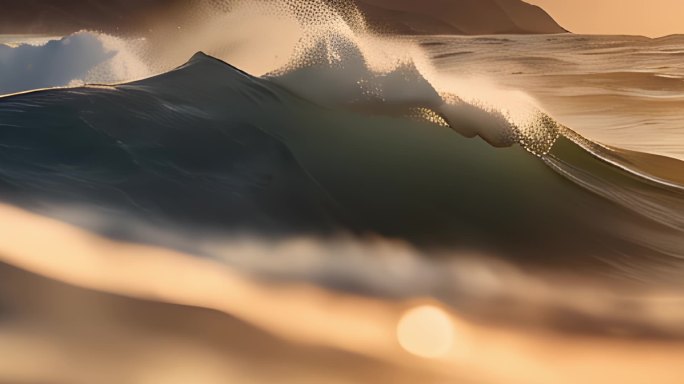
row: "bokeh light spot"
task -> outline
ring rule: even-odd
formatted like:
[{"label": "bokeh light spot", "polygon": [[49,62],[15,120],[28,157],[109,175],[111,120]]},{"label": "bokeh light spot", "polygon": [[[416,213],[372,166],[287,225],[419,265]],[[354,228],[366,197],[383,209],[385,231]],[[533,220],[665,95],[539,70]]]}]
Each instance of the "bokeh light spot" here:
[{"label": "bokeh light spot", "polygon": [[438,358],[447,355],[452,349],[454,345],[454,326],[452,320],[446,312],[434,306],[425,305],[408,310],[402,317],[399,322],[397,328],[397,335],[399,343],[406,351],[417,356],[427,358]]}]

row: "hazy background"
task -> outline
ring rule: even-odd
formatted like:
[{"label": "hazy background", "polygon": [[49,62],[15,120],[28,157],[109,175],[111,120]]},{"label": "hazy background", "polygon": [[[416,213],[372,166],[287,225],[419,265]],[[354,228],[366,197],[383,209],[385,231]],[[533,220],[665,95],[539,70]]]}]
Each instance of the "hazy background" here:
[{"label": "hazy background", "polygon": [[684,24],[681,19],[684,14],[684,0],[571,0],[525,0],[529,3],[540,6],[550,13],[558,23],[572,32],[586,34],[631,34],[658,37],[673,34],[684,33]]}]

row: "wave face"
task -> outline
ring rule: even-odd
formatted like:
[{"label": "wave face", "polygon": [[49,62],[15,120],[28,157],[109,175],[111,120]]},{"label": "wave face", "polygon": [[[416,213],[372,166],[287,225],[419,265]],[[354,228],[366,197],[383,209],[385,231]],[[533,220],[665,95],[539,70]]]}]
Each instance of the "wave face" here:
[{"label": "wave face", "polygon": [[425,119],[410,117],[415,106],[392,102],[370,110],[370,100],[344,107],[336,103],[324,105],[305,99],[282,85],[289,81],[253,77],[216,59],[198,53],[183,67],[149,79],[113,86],[91,86],[35,92],[0,99],[1,185],[5,199],[35,209],[77,205],[109,219],[109,225],[98,229],[113,235],[141,240],[126,220],[139,220],[163,228],[202,228],[224,234],[251,233],[277,237],[289,235],[374,234],[401,239],[428,249],[441,248],[497,255],[527,267],[557,267],[584,274],[643,281],[677,282],[684,220],[676,214],[684,203],[681,186],[653,177],[630,164],[606,157],[607,151],[562,128],[548,152],[532,154],[527,144],[496,148],[483,141],[459,135],[459,116],[435,111]]}]

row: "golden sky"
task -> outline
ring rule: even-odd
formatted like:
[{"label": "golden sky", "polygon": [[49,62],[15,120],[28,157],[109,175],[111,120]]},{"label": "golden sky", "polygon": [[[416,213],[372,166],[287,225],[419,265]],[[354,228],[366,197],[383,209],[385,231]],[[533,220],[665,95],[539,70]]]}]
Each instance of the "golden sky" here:
[{"label": "golden sky", "polygon": [[526,2],[540,6],[548,12],[564,27],[574,33],[599,34],[632,34],[656,37],[684,32],[684,0],[525,0]]}]

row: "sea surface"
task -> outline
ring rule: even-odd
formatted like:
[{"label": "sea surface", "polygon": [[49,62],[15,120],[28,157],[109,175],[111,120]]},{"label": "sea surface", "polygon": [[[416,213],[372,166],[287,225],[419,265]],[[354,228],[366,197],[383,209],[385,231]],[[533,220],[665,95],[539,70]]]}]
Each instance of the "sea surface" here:
[{"label": "sea surface", "polygon": [[[3,262],[82,287],[137,298],[219,310],[236,316],[243,324],[282,338],[282,350],[310,344],[400,367],[407,359],[398,352],[393,327],[399,307],[419,298],[476,327],[502,326],[567,334],[633,341],[628,350],[638,351],[641,342],[666,340],[673,345],[656,345],[660,357],[631,382],[664,370],[681,355],[684,249],[684,38],[560,35],[520,36],[376,36],[334,15],[307,16],[297,37],[215,32],[234,24],[208,23],[210,30],[179,31],[177,38],[123,38],[85,31],[64,37],[0,36],[0,163],[0,256]],[[538,336],[542,344],[520,344],[531,370],[509,369],[499,376],[484,374],[487,360],[516,356],[520,349],[500,350],[490,329],[462,328],[463,334],[473,336],[472,353],[460,351],[433,363],[410,361],[406,367],[448,381],[470,377],[474,382],[599,382],[590,360],[582,370],[572,365],[590,343],[554,360],[524,350],[525,346],[565,347],[564,341]],[[5,268],[11,286],[50,286],[45,281]],[[244,342],[261,341],[251,363],[267,360],[262,355],[275,341],[247,332]],[[602,367],[613,378],[621,361],[640,361],[636,353],[620,355]],[[122,319],[88,304],[92,294],[77,293],[86,307],[114,324]],[[135,309],[149,304],[98,296],[100,300]],[[19,308],[26,297],[7,294],[0,307]],[[566,381],[542,373],[549,364],[570,375]],[[320,353],[304,348],[292,359],[297,365]],[[321,360],[363,365],[346,357],[322,355]],[[188,309],[156,309],[178,314],[181,325]],[[251,370],[240,380],[262,383]],[[677,383],[681,376],[676,371],[661,382]],[[617,344],[599,344],[614,352]],[[454,361],[467,362],[454,372]]]},{"label": "sea surface", "polygon": [[440,37],[423,38],[419,40],[439,70],[461,75],[489,78],[506,87],[522,90],[531,95],[557,120],[589,138],[611,145],[634,150],[660,154],[680,159],[684,159],[684,114],[684,36],[672,36],[656,39],[634,36],[544,35],[538,36]]}]

